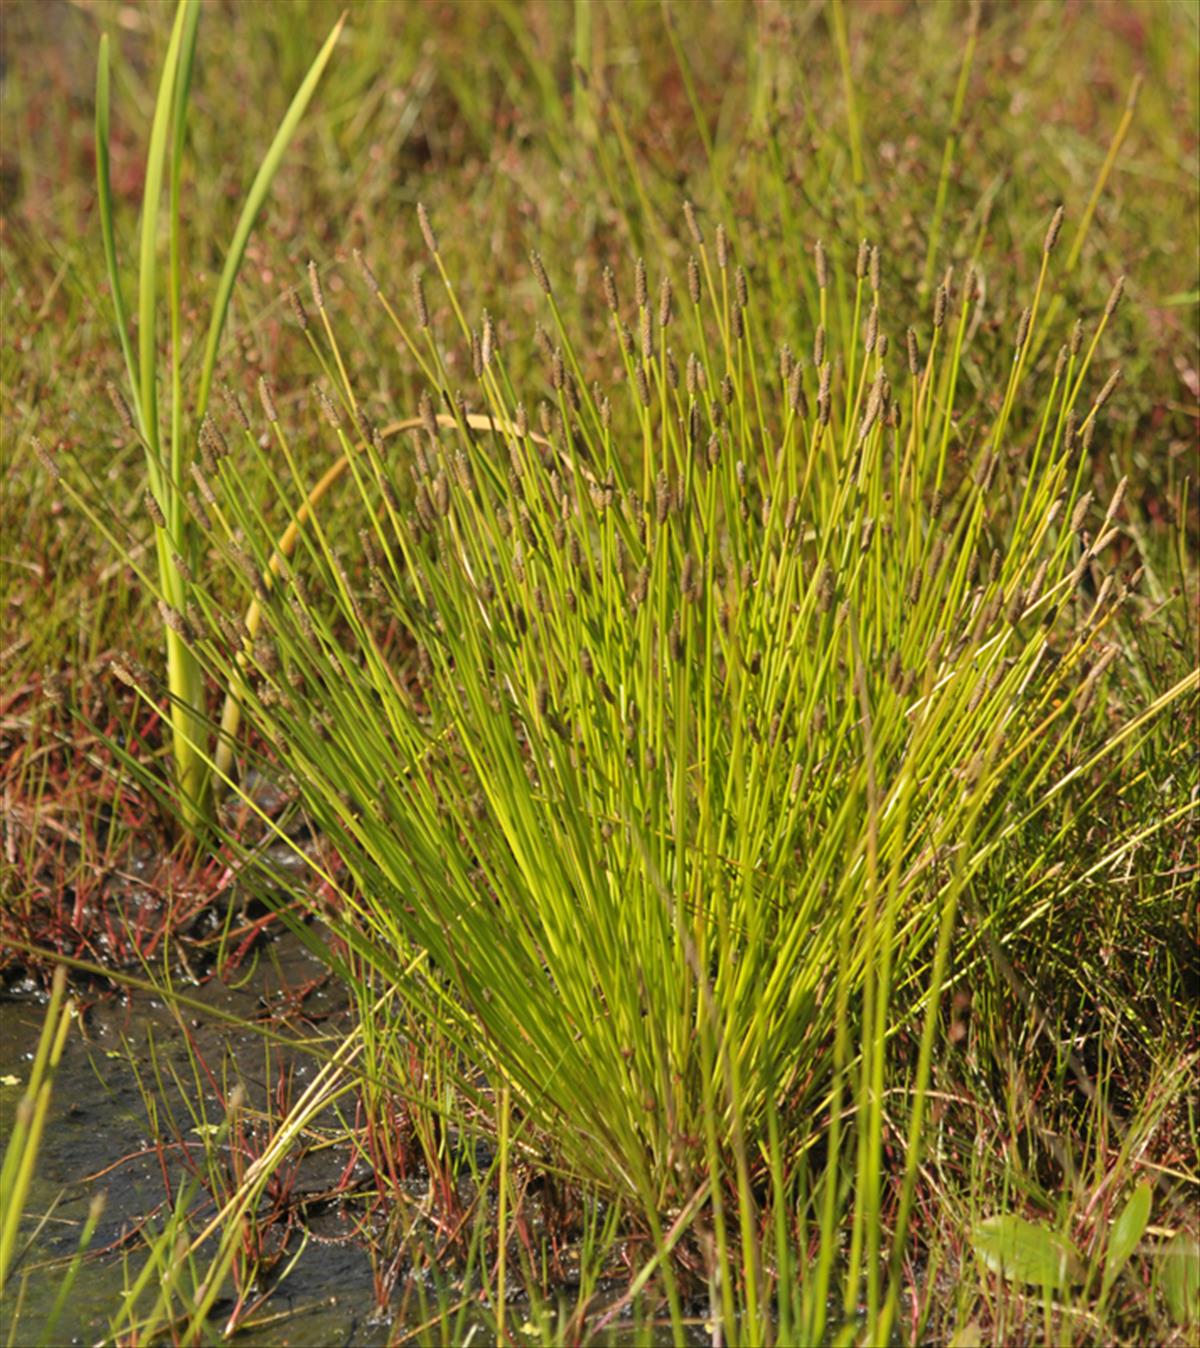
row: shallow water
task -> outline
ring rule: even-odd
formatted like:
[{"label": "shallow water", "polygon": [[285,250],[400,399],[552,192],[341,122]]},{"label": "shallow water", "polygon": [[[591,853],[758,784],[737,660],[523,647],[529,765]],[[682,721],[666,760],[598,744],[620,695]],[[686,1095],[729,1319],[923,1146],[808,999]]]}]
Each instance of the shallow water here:
[{"label": "shallow water", "polygon": [[[53,1331],[53,1342],[93,1342],[105,1335],[127,1277],[118,1243],[165,1200],[166,1184],[136,1073],[122,1045],[130,1045],[149,1087],[155,1091],[147,1047],[152,1034],[161,1065],[171,1061],[186,1083],[193,1079],[182,1028],[166,1007],[146,996],[117,996],[93,1003],[70,1033],[56,1078],[21,1239],[33,1238],[13,1277],[21,1298],[6,1293],[0,1338],[32,1343],[39,1339],[94,1193],[104,1192],[107,1204],[63,1316]],[[271,1323],[252,1335],[257,1343],[367,1345],[387,1342],[390,1326],[375,1319],[370,1262],[360,1243],[325,1243],[346,1238],[352,1222],[332,1205],[313,1222],[314,1236],[288,1279],[272,1294],[262,1313]],[[250,1018],[261,1008],[260,995],[304,984],[323,972],[297,941],[277,940],[246,987],[237,989],[213,981],[203,987],[181,986],[179,990],[205,1006]],[[0,1147],[7,1141],[16,1104],[27,1079],[45,1012],[41,998],[0,995],[0,1110]],[[187,1029],[216,1074],[227,1055],[235,1061],[251,1098],[265,1094],[264,1047],[258,1036],[188,1012]],[[344,996],[335,985],[312,992],[303,1005],[306,1015],[337,1018]],[[345,1163],[344,1155],[317,1162],[298,1187],[317,1189],[332,1181]],[[160,1126],[170,1177],[176,1182],[184,1173],[168,1121]],[[169,1083],[165,1095],[186,1137],[194,1124],[177,1089]],[[130,1278],[136,1275],[145,1258],[145,1246],[135,1239],[126,1245]],[[311,1063],[296,1062],[297,1092],[315,1069]],[[212,1088],[206,1090],[209,1119],[222,1117]],[[276,1051],[272,1075],[284,1060]],[[20,1305],[16,1335],[11,1322]]]}]

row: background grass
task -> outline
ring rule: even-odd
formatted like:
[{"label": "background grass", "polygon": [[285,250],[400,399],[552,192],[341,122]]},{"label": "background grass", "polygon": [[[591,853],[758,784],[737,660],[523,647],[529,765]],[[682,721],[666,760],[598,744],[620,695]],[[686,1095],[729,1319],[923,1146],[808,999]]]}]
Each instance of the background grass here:
[{"label": "background grass", "polygon": [[[533,331],[543,300],[525,259],[536,246],[581,332],[604,326],[600,270],[611,263],[627,292],[632,258],[643,252],[682,275],[681,199],[696,200],[706,232],[725,220],[754,284],[783,330],[812,331],[811,242],[824,237],[836,274],[849,271],[860,234],[884,249],[892,331],[930,312],[926,278],[978,255],[984,265],[979,318],[959,386],[963,432],[994,415],[994,369],[1031,290],[1044,225],[1058,201],[1069,204],[1060,257],[1066,258],[1137,76],[1143,77],[1134,115],[1074,267],[1062,278],[1064,326],[1077,313],[1093,324],[1115,277],[1128,276],[1126,297],[1097,354],[1125,375],[1094,444],[1087,475],[1100,500],[1127,474],[1125,571],[1141,560],[1147,575],[1116,683],[1114,712],[1140,705],[1195,664],[1197,345],[1197,11],[1191,4],[862,4],[515,5],[489,4],[351,4],[347,32],[273,191],[237,289],[218,373],[248,395],[259,372],[271,375],[302,464],[317,471],[328,462],[307,388],[315,369],[281,296],[318,259],[332,314],[345,343],[354,388],[377,420],[415,411],[418,386],[411,364],[387,351],[349,258],[361,246],[390,294],[405,297],[411,268],[428,265],[413,207],[426,202],[467,311],[496,306],[508,370],[518,388],[540,375]],[[143,845],[152,821],[111,778],[112,757],[80,731],[76,715],[154,756],[162,731],[104,671],[112,650],[153,663],[149,598],[48,482],[27,445],[30,430],[79,456],[143,534],[141,459],[103,393],[121,365],[111,333],[92,182],[93,57],[100,31],[114,34],[114,184],[123,257],[134,248],[144,146],[171,15],[166,7],[33,0],[4,6],[0,257],[5,298],[0,380],[3,450],[0,760],[4,774],[4,920],[12,930],[71,882],[87,891],[117,849]],[[1004,946],[1015,980],[990,959],[946,1017],[951,1047],[936,1069],[938,1143],[923,1225],[950,1278],[972,1262],[961,1236],[976,1197],[1013,1187],[1044,1205],[1064,1193],[1065,1223],[1097,1223],[1110,1200],[1062,1177],[1120,1173],[1123,1141],[1106,1136],[1106,1113],[1070,1091],[1069,1043],[1118,1105],[1159,1122],[1159,1162],[1195,1176],[1194,1064],[1183,1055],[1196,983],[1195,836],[1183,821],[1137,854],[1122,888],[1086,864],[1112,826],[1162,817],[1195,790],[1196,764],[1179,751],[1196,719],[1192,704],[1143,751],[1150,767],[1083,808],[1060,839],[1073,873],[1046,888],[1038,919]],[[207,263],[183,279],[194,363],[198,361],[208,294],[252,166],[340,7],[322,3],[205,6],[185,194],[192,243]],[[995,1335],[1043,1331],[1038,1310],[962,1277],[931,1312],[934,1325],[977,1319]],[[1147,1298],[1131,1300],[1125,1334],[1174,1333]],[[931,214],[950,132],[955,131],[938,244],[930,259]],[[989,887],[1027,883],[1020,847],[997,858]],[[951,114],[974,13],[978,24],[959,125]],[[447,352],[449,374],[470,382],[468,350]],[[269,502],[265,481],[247,463],[247,495]],[[78,954],[80,935],[68,921],[49,929]],[[845,339],[851,315],[834,308],[830,333]],[[431,292],[435,323],[446,323],[445,301]],[[1068,1167],[1049,1138],[1067,1135]]]}]

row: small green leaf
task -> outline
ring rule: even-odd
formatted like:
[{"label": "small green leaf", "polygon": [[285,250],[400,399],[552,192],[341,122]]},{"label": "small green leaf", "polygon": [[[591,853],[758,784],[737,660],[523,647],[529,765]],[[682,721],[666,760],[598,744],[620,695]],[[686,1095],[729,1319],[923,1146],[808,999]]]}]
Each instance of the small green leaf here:
[{"label": "small green leaf", "polygon": [[1151,1209],[1152,1188],[1148,1182],[1139,1184],[1112,1226],[1108,1241],[1103,1282],[1106,1288],[1111,1285],[1140,1242],[1148,1223]]},{"label": "small green leaf", "polygon": [[1189,1324],[1200,1321],[1200,1243],[1193,1237],[1180,1233],[1161,1250],[1159,1256],[1159,1285],[1172,1318],[1179,1324]]},{"label": "small green leaf", "polygon": [[982,1338],[980,1327],[976,1321],[972,1320],[958,1329],[949,1344],[949,1348],[981,1348]]},{"label": "small green leaf", "polygon": [[1082,1279],[1080,1258],[1072,1243],[1063,1235],[1008,1213],[987,1219],[976,1226],[971,1236],[973,1246],[988,1268],[1012,1281],[1059,1289]]}]

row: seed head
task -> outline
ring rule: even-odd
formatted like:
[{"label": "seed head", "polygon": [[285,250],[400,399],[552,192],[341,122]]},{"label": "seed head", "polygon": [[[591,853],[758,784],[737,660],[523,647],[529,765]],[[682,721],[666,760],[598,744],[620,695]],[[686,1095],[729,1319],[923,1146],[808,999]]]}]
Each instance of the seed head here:
[{"label": "seed head", "polygon": [[353,256],[362,274],[370,292],[374,295],[380,295],[381,288],[375,275],[360,250],[354,248]]},{"label": "seed head", "polygon": [[221,387],[223,396],[232,413],[242,426],[244,431],[248,432],[252,429],[249,417],[241,400],[228,383],[222,382]]},{"label": "seed head", "polygon": [[878,305],[873,303],[868,315],[866,326],[864,345],[865,353],[869,356],[875,348],[878,335]]},{"label": "seed head", "polygon": [[307,330],[309,323],[308,317],[300,297],[294,288],[288,288],[287,297],[295,319],[301,330]]},{"label": "seed head", "polygon": [[817,327],[814,339],[813,356],[813,367],[820,370],[825,358],[826,338],[826,327],[822,324]]},{"label": "seed head", "polygon": [[1016,351],[1018,355],[1023,351],[1029,334],[1032,314],[1030,308],[1026,307],[1021,313],[1016,336]]},{"label": "seed head", "polygon": [[310,259],[307,265],[307,269],[311,292],[314,304],[318,311],[324,310],[325,306],[322,287],[318,268],[316,262]]},{"label": "seed head", "polygon": [[823,290],[827,288],[828,278],[827,265],[825,252],[822,241],[817,239],[814,250],[814,257],[816,277],[819,289]]},{"label": "seed head", "polygon": [[1053,249],[1059,237],[1064,217],[1064,207],[1060,204],[1055,211],[1044,239],[1043,252],[1048,255]]},{"label": "seed head", "polygon": [[803,373],[802,366],[797,362],[791,371],[788,384],[788,402],[793,413],[802,417],[807,416],[803,387]]},{"label": "seed head", "polygon": [[320,385],[313,385],[313,391],[320,405],[325,418],[334,429],[340,429],[342,422],[340,413],[330,397]]},{"label": "seed head", "polygon": [[435,255],[439,252],[437,239],[430,222],[428,213],[423,203],[417,203],[417,210],[418,223],[426,245],[430,252]]},{"label": "seed head", "polygon": [[426,330],[430,325],[429,314],[422,276],[418,269],[414,269],[412,275],[412,289],[415,309],[417,317],[418,326]]},{"label": "seed head", "polygon": [[602,272],[602,285],[605,301],[609,311],[615,314],[618,309],[619,301],[615,278],[611,267],[605,265]]},{"label": "seed head", "polygon": [[57,481],[61,478],[61,471],[55,458],[37,436],[31,436],[30,441],[32,448],[42,467],[52,480]]},{"label": "seed head", "polygon": [[486,369],[490,367],[495,345],[495,330],[493,321],[488,312],[484,311],[482,319],[481,358],[482,367]]},{"label": "seed head", "polygon": [[1115,312],[1121,300],[1125,284],[1125,278],[1123,274],[1116,281],[1105,305],[1104,316],[1105,321],[1111,318]]},{"label": "seed head", "polygon": [[689,297],[693,305],[699,305],[701,298],[701,285],[699,264],[694,256],[689,256],[687,263],[687,282]]},{"label": "seed head", "polygon": [[880,288],[881,270],[881,255],[878,245],[873,245],[870,252],[869,273],[869,282],[873,292],[878,292]]},{"label": "seed head", "polygon": [[1071,531],[1077,533],[1082,529],[1092,502],[1092,494],[1089,490],[1077,503],[1073,512],[1070,525]]},{"label": "seed head", "polygon": [[739,304],[744,310],[748,305],[748,282],[744,268],[740,264],[735,271],[735,293]]},{"label": "seed head", "polygon": [[644,307],[639,310],[639,333],[642,356],[643,360],[648,361],[652,358],[653,350],[652,318],[649,309]]},{"label": "seed head", "polygon": [[635,264],[635,301],[638,309],[644,309],[648,303],[648,286],[646,268],[643,258],[637,257]]},{"label": "seed head", "polygon": [[1108,401],[1120,380],[1121,376],[1121,369],[1114,370],[1097,396],[1095,404],[1095,411],[1099,411]]},{"label": "seed head", "polygon": [[659,308],[659,326],[665,329],[670,323],[672,315],[672,290],[669,278],[664,276],[660,289]]},{"label": "seed head", "polygon": [[907,330],[906,336],[907,344],[907,355],[910,374],[915,377],[919,375],[919,355],[917,339],[914,329],[910,326]]},{"label": "seed head", "polygon": [[1056,361],[1054,373],[1054,383],[1060,383],[1065,370],[1068,357],[1068,349],[1066,344],[1061,344],[1059,352]]},{"label": "seed head", "polygon": [[735,302],[731,311],[732,326],[734,338],[739,342],[743,340],[745,335],[744,310],[740,303]]},{"label": "seed head", "polygon": [[870,254],[870,246],[867,239],[863,237],[858,247],[856,262],[856,278],[860,281],[867,277],[868,265]]},{"label": "seed head", "polygon": [[551,296],[551,287],[549,278],[539,252],[533,250],[530,255],[530,260],[535,279],[545,295]]},{"label": "seed head", "polygon": [[694,242],[698,246],[703,246],[703,235],[698,223],[692,202],[688,200],[683,203],[683,211],[688,229]]},{"label": "seed head", "polygon": [[836,591],[836,579],[832,566],[827,563],[824,567],[818,581],[817,593],[819,611],[823,614],[829,613],[832,609]]},{"label": "seed head", "polygon": [[265,414],[271,424],[276,424],[279,420],[272,388],[265,376],[260,376],[258,383],[258,389],[260,400]]},{"label": "seed head", "polygon": [[718,223],[715,235],[715,250],[718,267],[722,270],[726,268],[728,260],[728,245],[726,233],[723,224]]},{"label": "seed head", "polygon": [[143,500],[145,508],[155,526],[159,529],[165,530],[167,526],[164,514],[156,498],[150,490],[144,492]]},{"label": "seed head", "polygon": [[656,522],[660,527],[665,523],[670,505],[670,490],[666,471],[662,470],[657,476],[655,489],[656,513]]},{"label": "seed head", "polygon": [[1081,350],[1083,338],[1083,326],[1082,319],[1077,319],[1072,330],[1069,346],[1069,353],[1072,358],[1077,358]]},{"label": "seed head", "polygon": [[939,286],[935,296],[933,322],[935,329],[940,329],[944,324],[947,306],[947,293],[944,286]]},{"label": "seed head", "polygon": [[164,625],[172,631],[184,641],[190,643],[193,639],[194,635],[183,614],[164,600],[159,599],[158,608]]},{"label": "seed head", "polygon": [[114,382],[110,381],[106,385],[108,395],[122,422],[129,431],[135,431],[135,425],[132,413],[122,392]]}]

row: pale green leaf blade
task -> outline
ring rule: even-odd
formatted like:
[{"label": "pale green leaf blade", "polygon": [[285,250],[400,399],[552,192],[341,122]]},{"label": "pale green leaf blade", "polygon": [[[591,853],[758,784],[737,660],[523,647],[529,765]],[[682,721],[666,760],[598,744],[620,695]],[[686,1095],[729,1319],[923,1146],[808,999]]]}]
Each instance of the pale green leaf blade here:
[{"label": "pale green leaf blade", "polygon": [[125,361],[136,412],[140,418],[141,406],[138,380],[129,335],[129,327],[116,254],[110,167],[110,63],[108,34],[103,34],[100,41],[96,86],[95,145],[98,209],[103,247],[115,322]]},{"label": "pale green leaf blade", "polygon": [[1159,1286],[1171,1315],[1177,1324],[1186,1325],[1200,1322],[1200,1241],[1182,1232],[1172,1239],[1161,1251],[1159,1257]]},{"label": "pale green leaf blade", "polygon": [[1104,1275],[1104,1285],[1109,1287],[1133,1253],[1143,1236],[1150,1217],[1152,1193],[1151,1184],[1144,1182],[1139,1184],[1112,1226],[1107,1247]]},{"label": "pale green leaf blade", "polygon": [[218,346],[233,288],[250,235],[276,172],[331,56],[346,20],[344,13],[333,28],[296,93],[262,162],[252,184],[239,217],[220,278],[205,346],[196,413],[198,420],[206,411]]},{"label": "pale green leaf blade", "polygon": [[1058,1290],[1082,1279],[1082,1273],[1079,1255],[1070,1241],[1063,1235],[1014,1215],[1006,1214],[987,1219],[977,1225],[971,1233],[972,1246],[988,1268],[1010,1280]]}]

